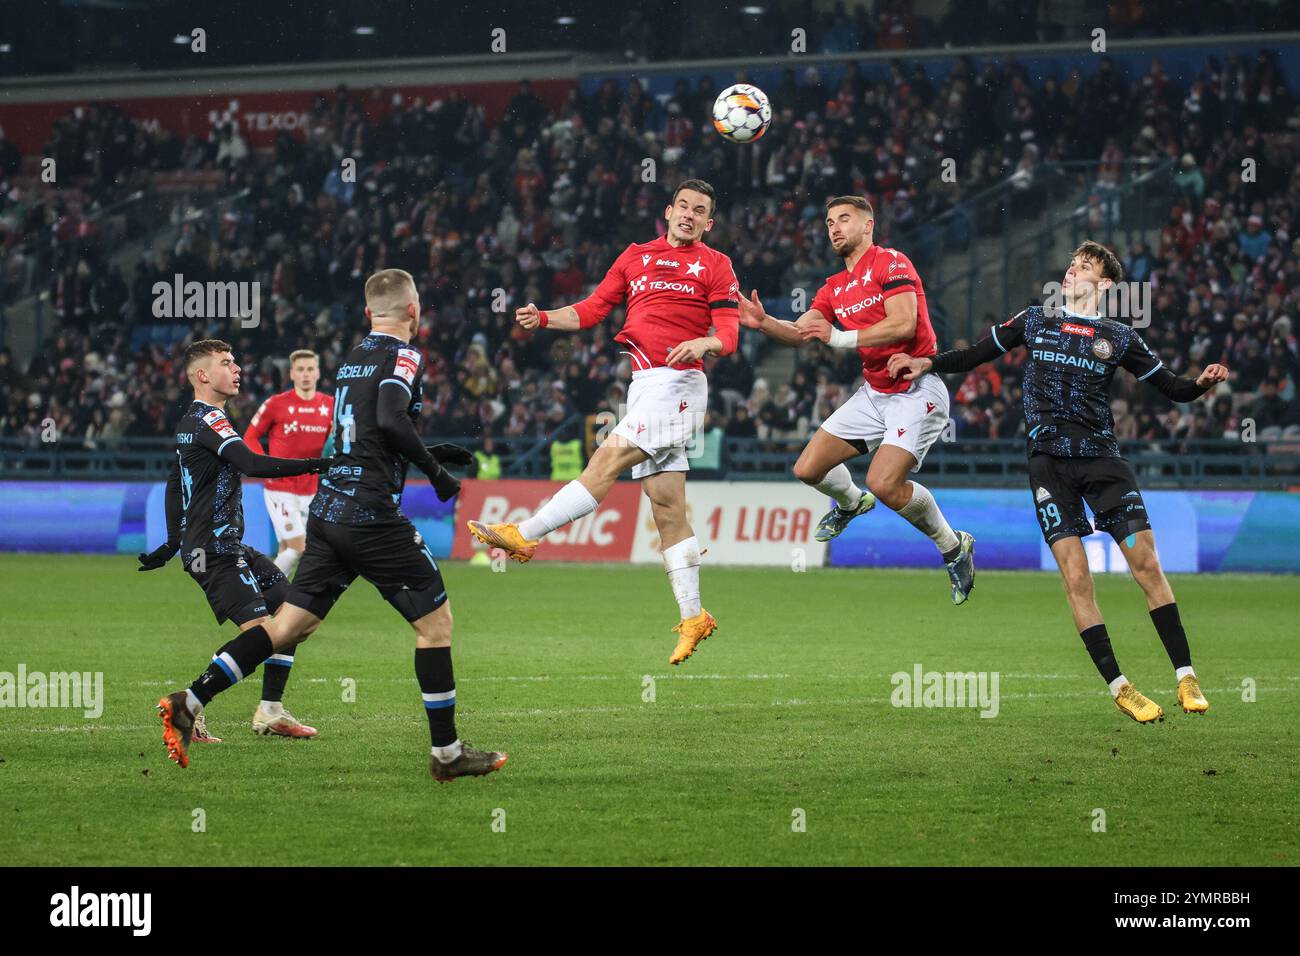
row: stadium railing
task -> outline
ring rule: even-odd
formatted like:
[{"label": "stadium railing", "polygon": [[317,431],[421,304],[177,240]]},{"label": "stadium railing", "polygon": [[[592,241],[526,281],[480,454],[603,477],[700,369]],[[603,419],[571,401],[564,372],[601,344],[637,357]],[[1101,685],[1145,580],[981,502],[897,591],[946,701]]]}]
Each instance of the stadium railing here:
[{"label": "stadium railing", "polygon": [[[1300,486],[1300,439],[1277,439],[1246,442],[1229,439],[1194,439],[1153,442],[1123,442],[1120,447],[1145,487],[1277,490]],[[17,438],[0,438],[0,480],[164,481],[175,455],[170,438],[152,438],[64,439],[49,443]],[[961,439],[936,444],[925,461],[926,482],[938,485],[992,487],[1020,486],[1024,481],[1026,458],[1022,439]],[[767,439],[725,438],[720,478],[739,481],[792,481],[791,469],[805,441],[805,437]],[[529,438],[493,438],[505,478],[549,478],[548,439]],[[425,442],[452,441],[477,450],[482,441],[461,436],[425,437]]]}]

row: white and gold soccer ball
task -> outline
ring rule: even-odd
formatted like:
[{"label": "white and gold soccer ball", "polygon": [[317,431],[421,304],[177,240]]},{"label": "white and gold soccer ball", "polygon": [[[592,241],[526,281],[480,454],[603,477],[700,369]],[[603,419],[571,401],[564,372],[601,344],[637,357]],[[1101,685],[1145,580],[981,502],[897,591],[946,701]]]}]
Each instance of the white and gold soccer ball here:
[{"label": "white and gold soccer ball", "polygon": [[713,108],[713,123],[717,131],[726,139],[736,143],[750,143],[762,137],[770,125],[772,114],[770,103],[765,93],[757,87],[749,84],[736,84],[722,91],[716,99]]}]

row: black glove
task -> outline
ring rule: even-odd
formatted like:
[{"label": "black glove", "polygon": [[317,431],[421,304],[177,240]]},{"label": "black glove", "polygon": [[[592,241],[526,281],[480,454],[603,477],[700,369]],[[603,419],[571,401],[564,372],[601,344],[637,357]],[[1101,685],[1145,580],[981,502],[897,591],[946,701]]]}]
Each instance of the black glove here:
[{"label": "black glove", "polygon": [[317,459],[309,459],[313,463],[308,473],[315,474],[319,474],[328,471],[331,466],[333,459],[328,459],[321,458]]},{"label": "black glove", "polygon": [[137,570],[142,571],[156,570],[165,566],[178,550],[179,545],[171,542],[167,542],[148,554],[140,553],[138,559],[141,565]]},{"label": "black glove", "polygon": [[440,465],[435,465],[436,469],[427,475],[440,501],[447,501],[458,493],[461,487],[460,482]]},{"label": "black glove", "polygon": [[473,464],[476,460],[472,452],[461,446],[450,443],[440,443],[430,446],[426,446],[431,455],[442,465],[453,465],[467,467]]}]

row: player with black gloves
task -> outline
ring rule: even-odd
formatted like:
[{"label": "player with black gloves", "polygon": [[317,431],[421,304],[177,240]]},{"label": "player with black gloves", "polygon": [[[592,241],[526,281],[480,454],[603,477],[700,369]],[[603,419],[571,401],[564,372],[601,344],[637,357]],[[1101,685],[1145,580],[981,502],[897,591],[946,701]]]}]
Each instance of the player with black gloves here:
[{"label": "player with black gloves", "polygon": [[[268,619],[284,599],[289,581],[272,560],[243,542],[242,477],[272,478],[322,472],[331,462],[327,459],[286,459],[259,455],[243,442],[227,418],[223,405],[240,391],[241,372],[227,343],[217,340],[201,340],[188,346],[183,361],[195,398],[176,431],[176,459],[169,476],[165,497],[167,541],[149,554],[140,554],[140,571],[160,569],[181,549],[184,568],[202,589],[219,624],[228,619],[245,631]],[[269,659],[264,674],[262,698],[251,722],[256,733],[291,737],[315,737],[316,730],[300,722],[283,708],[282,698],[293,661],[292,649]],[[201,720],[196,723],[194,740],[218,743]]]},{"label": "player with black gloves", "polygon": [[365,577],[410,624],[416,633],[415,670],[429,724],[432,747],[429,772],[438,781],[493,772],[505,764],[505,753],[476,750],[458,737],[454,720],[456,696],[450,647],[452,622],[446,587],[429,547],[399,506],[409,464],[426,474],[441,501],[454,497],[461,484],[443,465],[469,463],[471,455],[459,446],[424,446],[413,424],[420,408],[424,357],[410,342],[419,326],[419,294],[410,273],[390,268],[371,275],[365,286],[366,311],[372,330],[346,357],[335,373],[334,459],[322,477],[310,510],[306,549],[284,604],[268,621],[243,633],[218,650],[207,670],[186,690],[169,694],[159,702],[169,756],[184,768],[194,723],[212,698],[246,676],[270,656],[291,648],[318,625],[357,576]]}]

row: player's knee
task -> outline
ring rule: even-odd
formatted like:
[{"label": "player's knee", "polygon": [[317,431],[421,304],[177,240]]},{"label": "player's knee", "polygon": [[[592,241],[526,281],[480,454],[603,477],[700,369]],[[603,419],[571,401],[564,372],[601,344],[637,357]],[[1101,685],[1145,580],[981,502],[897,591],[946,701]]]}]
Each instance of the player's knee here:
[{"label": "player's knee", "polygon": [[1085,600],[1090,600],[1094,594],[1093,580],[1090,571],[1086,565],[1080,568],[1074,568],[1063,573],[1063,582],[1068,595],[1073,598]]},{"label": "player's knee", "polygon": [[1163,581],[1163,572],[1158,558],[1152,549],[1130,555],[1130,568],[1133,575],[1138,582],[1144,586],[1157,585]]},{"label": "player's knee", "polygon": [[279,619],[272,617],[262,625],[266,631],[276,652],[291,648],[301,641],[296,628],[289,626],[284,619]]},{"label": "player's knee", "polygon": [[867,483],[869,491],[882,503],[893,510],[897,510],[905,505],[904,494],[907,481],[891,475],[875,475],[868,473]]},{"label": "player's knee", "polygon": [[449,607],[444,606],[444,610],[430,614],[415,623],[418,647],[450,647],[454,621]]},{"label": "player's knee", "polygon": [[793,470],[795,477],[800,481],[809,485],[815,485],[819,483],[825,478],[826,472],[813,462],[802,457],[796,461]]}]

